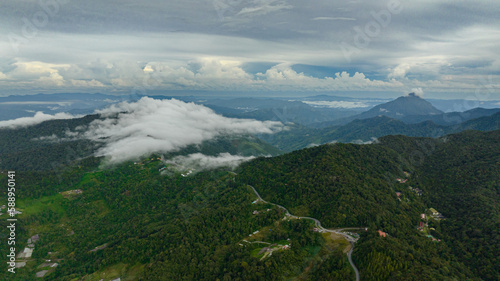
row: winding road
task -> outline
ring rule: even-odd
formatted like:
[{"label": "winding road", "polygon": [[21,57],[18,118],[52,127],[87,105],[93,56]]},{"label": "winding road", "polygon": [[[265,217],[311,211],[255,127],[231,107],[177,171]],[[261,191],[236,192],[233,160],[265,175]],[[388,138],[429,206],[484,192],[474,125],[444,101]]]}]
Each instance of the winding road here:
[{"label": "winding road", "polygon": [[290,213],[286,208],[278,204],[273,203],[265,201],[260,195],[254,187],[250,185],[248,185],[254,192],[258,198],[259,201],[276,206],[284,210],[287,217],[298,219],[306,219],[311,220],[315,222],[315,226],[322,232],[328,232],[335,233],[341,235],[345,238],[351,243],[351,248],[347,255],[348,255],[348,260],[351,266],[355,272],[356,277],[356,281],[360,280],[359,272],[352,260],[352,252],[354,248],[354,244],[356,243],[357,239],[347,234],[342,232],[342,231],[350,229],[360,229],[358,228],[348,228],[328,229],[324,228],[319,220],[311,217],[305,217],[295,216]]}]

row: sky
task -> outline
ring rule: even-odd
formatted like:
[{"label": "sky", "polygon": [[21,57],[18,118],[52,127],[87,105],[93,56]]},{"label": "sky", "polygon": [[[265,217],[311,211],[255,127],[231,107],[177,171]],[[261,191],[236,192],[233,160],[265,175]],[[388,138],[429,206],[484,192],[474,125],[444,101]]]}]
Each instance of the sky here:
[{"label": "sky", "polygon": [[1,0],[0,9],[0,96],[24,94],[82,92],[123,95],[165,92],[186,95],[196,92],[208,95],[289,96],[315,93],[359,97],[396,97],[411,91],[421,92],[428,98],[492,100],[500,98],[500,1],[422,0],[418,1],[396,0],[381,1],[285,0],[155,0],[140,1],[122,0]]}]

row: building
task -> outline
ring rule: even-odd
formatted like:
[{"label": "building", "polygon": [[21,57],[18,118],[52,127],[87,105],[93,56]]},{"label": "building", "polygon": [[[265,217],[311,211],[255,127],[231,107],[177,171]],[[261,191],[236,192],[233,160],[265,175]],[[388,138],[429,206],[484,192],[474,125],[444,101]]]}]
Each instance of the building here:
[{"label": "building", "polygon": [[417,188],[414,189],[414,190],[417,194],[417,195],[421,196],[423,193],[423,191],[421,189]]},{"label": "building", "polygon": [[432,214],[432,215],[436,216],[439,215],[439,212],[436,212],[438,211],[433,208],[430,208],[429,210]]},{"label": "building", "polygon": [[33,236],[32,235],[31,239],[33,243],[36,243],[39,239],[40,238],[38,234],[37,234]]},{"label": "building", "polygon": [[380,237],[386,237],[387,233],[384,232],[380,230],[378,230],[378,233]]}]

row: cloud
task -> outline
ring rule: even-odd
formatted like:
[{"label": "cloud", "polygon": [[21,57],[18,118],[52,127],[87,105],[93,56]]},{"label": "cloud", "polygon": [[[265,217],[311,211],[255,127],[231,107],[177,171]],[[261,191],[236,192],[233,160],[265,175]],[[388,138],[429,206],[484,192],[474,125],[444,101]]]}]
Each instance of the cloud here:
[{"label": "cloud", "polygon": [[320,107],[337,108],[362,108],[369,107],[369,105],[363,102],[359,102],[339,101],[302,101],[302,102],[312,106]]},{"label": "cloud", "polygon": [[208,156],[200,153],[196,153],[185,156],[177,156],[170,160],[166,161],[167,164],[175,164],[174,169],[179,171],[192,170],[196,170],[213,169],[223,167],[229,167],[234,169],[243,162],[251,160],[256,157],[247,157],[236,155],[232,155],[228,153],[222,153],[216,156]]},{"label": "cloud", "polygon": [[316,18],[311,19],[315,21],[320,20],[343,20],[352,21],[356,20],[355,18],[347,17],[314,17]]},{"label": "cloud", "polygon": [[260,16],[265,15],[269,13],[276,12],[285,9],[291,9],[294,7],[284,2],[286,1],[266,0],[256,0],[258,1],[254,1],[254,6],[250,7],[245,7],[239,11],[236,15],[239,16],[243,16],[241,15],[247,16],[251,15],[252,16]]},{"label": "cloud", "polygon": [[[0,33],[7,35],[0,38],[0,95],[52,92],[98,92],[118,94],[128,94],[136,86],[148,89],[155,87],[162,90],[213,91],[257,91],[266,96],[265,91],[284,92],[289,90],[306,91],[327,91],[338,90],[354,95],[373,96],[368,92],[377,91],[393,95],[415,87],[422,87],[428,96],[465,97],[481,86],[480,78],[492,75],[496,86],[500,80],[500,19],[498,15],[500,1],[486,1],[480,5],[475,5],[469,1],[425,0],[418,2],[401,1],[402,12],[395,14],[385,23],[383,12],[387,10],[388,1],[342,1],[318,0],[312,5],[306,1],[284,0],[182,0],[153,0],[140,4],[131,0],[122,0],[118,6],[112,1],[87,0],[59,6],[57,14],[49,17],[50,23],[38,28],[36,36],[27,35],[25,18],[36,23],[33,17],[45,11],[40,5],[41,1],[4,1],[0,14]],[[321,72],[321,78],[336,78],[335,73],[361,73],[372,82],[352,79],[337,84],[308,78],[320,77],[314,70],[279,81],[255,76],[255,72],[244,73],[246,63],[270,66],[282,63],[313,66],[309,69],[330,69]],[[342,41],[356,48],[349,63],[340,48]],[[9,38],[12,33],[26,41],[14,52]],[[191,69],[189,63],[202,61],[207,58],[213,59],[203,68]],[[231,61],[238,64],[216,65],[224,61]],[[265,69],[259,68],[257,72],[266,73]]]},{"label": "cloud", "polygon": [[402,63],[394,68],[390,74],[387,76],[390,78],[404,78],[409,70],[411,69],[411,66],[407,63]]},{"label": "cloud", "polygon": [[425,97],[424,96],[424,90],[423,92],[422,88],[414,88],[410,91],[412,92],[417,96],[421,98]]},{"label": "cloud", "polygon": [[99,81],[93,79],[89,81],[85,80],[77,80],[73,79],[69,82],[71,82],[72,86],[79,87],[88,87],[92,88],[97,87],[104,87],[105,85]]},{"label": "cloud", "polygon": [[371,137],[371,140],[367,141],[364,141],[360,139],[354,140],[350,142],[354,144],[364,145],[375,144],[379,142],[377,138],[375,137]]},{"label": "cloud", "polygon": [[24,117],[16,119],[4,121],[0,121],[0,128],[8,128],[13,129],[18,128],[27,127],[39,124],[43,122],[51,120],[66,119],[70,119],[84,117],[82,116],[77,116],[66,113],[58,113],[54,115],[46,114],[42,112],[38,112],[32,117]]},{"label": "cloud", "polygon": [[157,100],[145,97],[134,103],[124,102],[98,111],[104,118],[92,122],[85,130],[81,130],[80,137],[103,143],[105,145],[97,151],[96,156],[107,156],[108,163],[112,164],[135,159],[156,152],[164,152],[175,151],[192,144],[200,144],[204,141],[212,139],[218,136],[263,133],[272,133],[281,129],[283,125],[279,122],[267,121],[263,122],[249,119],[239,119],[227,118],[216,114],[209,108],[191,103],[187,103],[177,100]]}]

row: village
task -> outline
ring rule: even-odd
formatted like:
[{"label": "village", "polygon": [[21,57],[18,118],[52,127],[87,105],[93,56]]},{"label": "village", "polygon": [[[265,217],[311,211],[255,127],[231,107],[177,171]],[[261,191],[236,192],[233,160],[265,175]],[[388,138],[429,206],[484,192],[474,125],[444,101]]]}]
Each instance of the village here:
[{"label": "village", "polygon": [[443,215],[433,208],[429,208],[427,211],[428,214],[424,213],[423,212],[420,216],[420,220],[421,219],[417,228],[424,235],[428,238],[435,242],[440,242],[441,240],[440,239],[436,239],[432,234],[431,236],[431,231],[435,231],[436,229],[432,227],[429,227],[429,219],[432,219],[437,221],[445,219]]},{"label": "village", "polygon": [[[434,208],[428,208],[425,213],[420,214],[420,220],[417,229],[424,235],[428,238],[432,239],[432,241],[436,242],[440,242],[441,240],[435,238],[432,234],[431,236],[431,231],[435,231],[435,228],[429,227],[429,219],[434,219],[432,220],[439,221],[446,218]],[[408,178],[412,175],[405,171],[403,173],[406,178],[396,178],[396,181],[401,184],[404,184],[408,182]],[[417,196],[423,196],[423,191],[419,188],[415,188],[411,186],[408,186],[408,189],[416,193]],[[379,237],[387,237],[390,235],[382,230],[378,230]],[[395,192],[396,196],[399,201],[402,201],[403,196],[403,192]],[[406,198],[405,202],[410,202],[408,198]]]},{"label": "village", "polygon": [[[252,244],[262,244],[267,245],[261,248],[256,248],[251,251],[251,255],[262,260],[271,256],[272,256],[273,252],[284,250],[287,250],[291,248],[291,243],[290,239],[285,240],[272,243],[268,242],[260,241],[265,238],[265,234],[273,232],[273,228],[269,227],[262,228],[264,229],[254,231],[253,233],[249,234],[247,239],[243,239],[242,241],[238,243],[239,246],[246,247]],[[251,213],[254,217],[262,213],[272,211],[272,209],[267,208],[260,210],[255,210]],[[257,199],[251,203],[255,205],[260,202],[260,199]]]},{"label": "village", "polygon": [[[35,261],[31,258],[35,249],[35,244],[39,241],[40,237],[37,233],[27,240],[27,246],[17,256],[16,268],[21,268],[26,266],[28,262]],[[45,259],[43,263],[38,266],[36,270],[40,270],[35,273],[36,278],[42,278],[49,273],[54,271],[57,266],[59,265],[58,260]],[[54,253],[49,252],[49,255]]]}]

